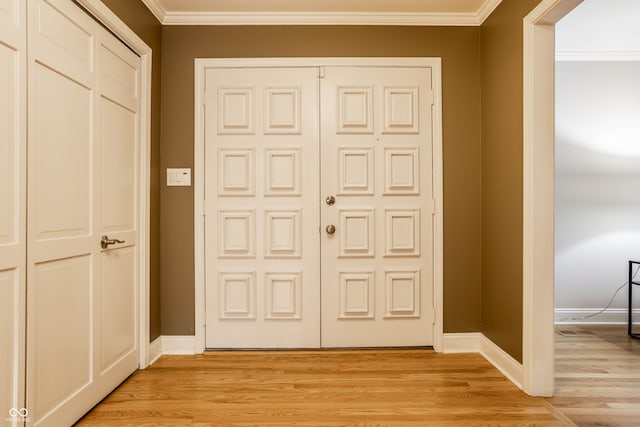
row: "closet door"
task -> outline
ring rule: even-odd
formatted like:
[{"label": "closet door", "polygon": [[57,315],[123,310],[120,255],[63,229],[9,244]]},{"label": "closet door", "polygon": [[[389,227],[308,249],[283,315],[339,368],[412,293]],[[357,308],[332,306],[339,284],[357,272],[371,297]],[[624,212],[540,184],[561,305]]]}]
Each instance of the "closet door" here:
[{"label": "closet door", "polygon": [[97,236],[119,241],[104,248],[94,239],[95,246],[99,247],[99,276],[96,283],[100,290],[96,298],[95,335],[99,338],[96,343],[98,390],[99,397],[108,394],[138,367],[138,266],[138,202],[139,154],[140,58],[116,38],[99,27],[96,59],[97,81],[97,103],[95,107],[98,115],[94,148],[96,163],[94,176],[96,192],[94,205],[96,209],[93,216]]},{"label": "closet door", "polygon": [[[117,44],[95,21],[69,0],[29,0],[29,4],[28,195],[29,216],[28,238],[27,403],[32,424],[58,426],[72,424],[137,367],[137,267],[136,250],[138,119],[139,68],[133,54]],[[100,242],[104,235],[114,243],[103,247]]]},{"label": "closet door", "polygon": [[0,420],[8,419],[8,425],[15,425],[29,414],[24,411],[24,337],[25,271],[26,225],[25,221],[26,169],[26,75],[26,6],[23,0],[0,0],[0,350],[3,354],[0,358]]}]

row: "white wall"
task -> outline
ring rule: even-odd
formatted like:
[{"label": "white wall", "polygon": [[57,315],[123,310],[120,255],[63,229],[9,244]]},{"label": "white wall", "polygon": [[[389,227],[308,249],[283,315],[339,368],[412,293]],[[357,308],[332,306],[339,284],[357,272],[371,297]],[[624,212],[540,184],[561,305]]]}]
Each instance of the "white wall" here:
[{"label": "white wall", "polygon": [[[556,128],[556,257],[555,261],[556,319],[579,318],[604,308],[617,288],[627,280],[627,259],[640,259],[640,25],[640,0],[585,0],[556,25]],[[628,288],[619,292],[608,313],[584,320],[595,322],[626,321]],[[633,306],[640,306],[640,286],[636,289],[638,297]]]},{"label": "white wall", "polygon": [[[640,260],[640,62],[632,61],[561,61],[556,64],[556,282],[556,320],[579,317],[605,307],[616,289],[627,280],[627,259]],[[619,292],[608,314],[588,319],[588,321],[625,321],[624,312],[627,307],[627,287]],[[637,297],[634,305],[640,308],[640,286],[635,286]]]}]

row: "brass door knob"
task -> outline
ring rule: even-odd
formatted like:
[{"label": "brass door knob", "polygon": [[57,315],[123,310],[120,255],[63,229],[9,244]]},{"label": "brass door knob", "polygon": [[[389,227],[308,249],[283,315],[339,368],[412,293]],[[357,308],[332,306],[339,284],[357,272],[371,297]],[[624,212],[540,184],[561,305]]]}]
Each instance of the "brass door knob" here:
[{"label": "brass door knob", "polygon": [[335,233],[336,229],[334,225],[331,224],[326,226],[326,230],[327,234],[332,235]]}]

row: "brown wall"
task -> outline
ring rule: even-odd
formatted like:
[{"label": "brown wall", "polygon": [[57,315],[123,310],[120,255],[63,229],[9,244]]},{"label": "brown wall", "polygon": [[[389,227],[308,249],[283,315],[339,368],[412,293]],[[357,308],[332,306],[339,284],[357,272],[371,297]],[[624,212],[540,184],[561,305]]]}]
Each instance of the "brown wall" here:
[{"label": "brown wall", "polygon": [[123,0],[102,0],[104,4],[120,17],[153,50],[152,55],[151,132],[151,160],[150,241],[151,248],[150,259],[150,337],[152,341],[161,334],[160,312],[160,271],[159,267],[160,253],[160,126],[161,96],[161,46],[162,26],[141,1]]},{"label": "brown wall", "polygon": [[523,19],[541,0],[504,0],[481,27],[482,129],[482,332],[495,343],[516,359],[522,362],[522,290],[523,178]]},{"label": "brown wall", "polygon": [[[481,309],[481,139],[479,27],[337,27],[311,26],[302,27],[256,26],[243,27],[165,26],[162,31],[162,127],[161,160],[162,180],[167,167],[193,167],[194,119],[194,58],[251,57],[282,57],[407,56],[442,57],[443,79],[444,197],[444,332],[471,332],[480,330]],[[160,227],[162,238],[160,271],[162,296],[161,321],[163,335],[189,335],[194,333],[194,260],[193,187],[169,187],[161,186]]]}]

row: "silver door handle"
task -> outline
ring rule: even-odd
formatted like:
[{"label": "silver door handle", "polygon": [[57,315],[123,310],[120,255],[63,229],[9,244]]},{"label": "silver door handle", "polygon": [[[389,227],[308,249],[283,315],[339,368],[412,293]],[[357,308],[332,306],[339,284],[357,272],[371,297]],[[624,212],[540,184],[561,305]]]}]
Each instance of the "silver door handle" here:
[{"label": "silver door handle", "polygon": [[100,244],[102,249],[107,249],[109,245],[112,245],[118,243],[125,243],[125,241],[123,240],[113,239],[109,239],[107,235],[102,235]]},{"label": "silver door handle", "polygon": [[326,226],[326,230],[327,234],[332,235],[335,233],[336,229],[334,225],[331,224]]}]

